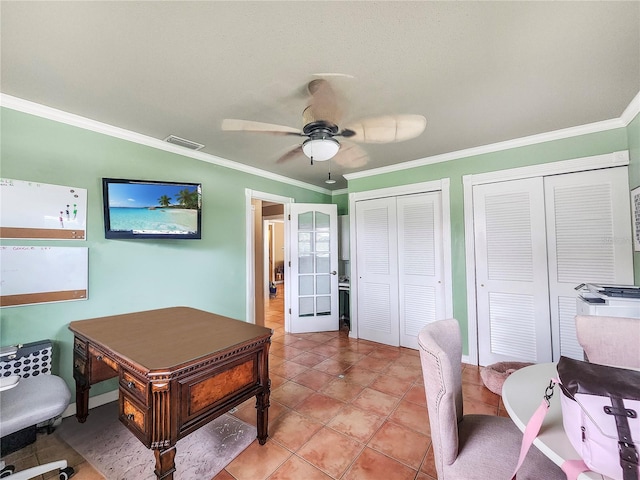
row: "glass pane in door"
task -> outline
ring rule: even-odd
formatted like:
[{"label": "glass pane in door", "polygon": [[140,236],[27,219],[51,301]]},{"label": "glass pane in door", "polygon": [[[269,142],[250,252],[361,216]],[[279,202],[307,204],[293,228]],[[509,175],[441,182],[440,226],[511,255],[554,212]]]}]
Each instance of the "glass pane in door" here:
[{"label": "glass pane in door", "polygon": [[317,299],[317,315],[331,315],[331,296],[318,296]]},{"label": "glass pane in door", "polygon": [[330,273],[330,259],[329,254],[316,254],[316,273],[321,274],[326,274]]},{"label": "glass pane in door", "polygon": [[318,275],[316,283],[316,292],[319,294],[331,294],[331,279],[330,275]]},{"label": "glass pane in door", "polygon": [[320,212],[315,212],[316,228],[317,231],[328,232],[330,228],[330,215]]},{"label": "glass pane in door", "polygon": [[315,291],[314,286],[314,275],[300,275],[299,278],[299,296],[305,296],[314,295]]},{"label": "glass pane in door", "polygon": [[314,297],[299,297],[299,316],[302,317],[314,316]]}]

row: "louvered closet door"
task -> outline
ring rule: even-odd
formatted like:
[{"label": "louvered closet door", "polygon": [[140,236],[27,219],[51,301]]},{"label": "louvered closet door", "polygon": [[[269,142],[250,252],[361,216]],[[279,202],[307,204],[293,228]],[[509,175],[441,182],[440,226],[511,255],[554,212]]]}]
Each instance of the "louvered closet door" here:
[{"label": "louvered closet door", "polygon": [[395,346],[399,345],[398,279],[397,261],[396,204],[395,198],[383,198],[356,202],[356,235],[358,286],[357,302],[358,310],[358,337],[364,339]]},{"label": "louvered closet door", "polygon": [[554,360],[558,360],[560,355],[583,359],[583,352],[577,341],[575,330],[576,300],[577,294],[575,287],[582,283],[633,284],[633,264],[631,242],[630,209],[627,167],[614,168],[547,177],[544,181],[549,258],[549,278]]},{"label": "louvered closet door", "polygon": [[543,185],[543,178],[533,178],[499,183],[473,186],[475,247],[476,251],[476,276],[479,361],[481,365],[513,360],[539,362],[551,361],[552,355],[548,287]]},{"label": "louvered closet door", "polygon": [[431,193],[397,197],[398,233],[398,264],[400,323],[400,346],[418,349],[417,337],[419,332],[427,323],[444,318],[445,313],[444,296],[441,207],[441,191]]}]

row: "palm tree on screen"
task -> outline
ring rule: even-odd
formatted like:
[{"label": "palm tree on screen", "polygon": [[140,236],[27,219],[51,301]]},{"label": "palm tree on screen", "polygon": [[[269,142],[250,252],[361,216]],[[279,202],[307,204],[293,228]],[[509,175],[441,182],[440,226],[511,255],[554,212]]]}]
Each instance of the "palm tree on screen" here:
[{"label": "palm tree on screen", "polygon": [[162,195],[158,200],[159,204],[163,207],[166,207],[170,205],[171,201],[170,197],[169,197],[166,195]]},{"label": "palm tree on screen", "polygon": [[187,188],[179,191],[178,196],[177,194],[176,199],[181,206],[185,208],[194,209],[198,208],[198,195],[197,191],[190,192]]}]

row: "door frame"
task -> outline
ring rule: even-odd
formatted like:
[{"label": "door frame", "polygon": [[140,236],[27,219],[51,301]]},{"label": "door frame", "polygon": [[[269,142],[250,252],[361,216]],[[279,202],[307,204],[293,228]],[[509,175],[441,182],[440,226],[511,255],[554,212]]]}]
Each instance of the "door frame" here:
[{"label": "door frame", "polygon": [[[246,289],[245,306],[246,317],[245,321],[248,323],[255,323],[255,292],[256,288],[255,267],[255,250],[256,246],[254,238],[255,237],[254,222],[254,210],[252,204],[252,200],[260,200],[278,203],[287,204],[296,202],[294,198],[277,195],[245,188],[245,240],[246,244],[245,253]],[[288,314],[288,303],[287,288],[288,275],[284,275],[285,287],[285,321]],[[289,246],[286,231],[285,233],[284,246],[285,250],[284,255],[286,264],[289,254]],[[263,249],[263,242],[258,246]],[[285,222],[285,231],[287,228],[287,222]]]},{"label": "door frame", "polygon": [[349,194],[350,254],[350,328],[349,337],[358,339],[358,308],[357,304],[358,284],[356,236],[356,202],[381,198],[441,191],[442,209],[442,221],[443,261],[445,288],[445,315],[449,318],[453,317],[452,268],[450,205],[450,178],[445,178],[438,180],[352,193]]},{"label": "door frame", "polygon": [[467,301],[468,355],[464,361],[477,366],[479,357],[477,313],[476,296],[475,251],[473,212],[473,186],[483,184],[535,177],[540,177],[591,170],[629,165],[629,152],[625,150],[605,154],[574,159],[502,170],[478,174],[463,175],[463,197],[465,240],[466,277]]}]

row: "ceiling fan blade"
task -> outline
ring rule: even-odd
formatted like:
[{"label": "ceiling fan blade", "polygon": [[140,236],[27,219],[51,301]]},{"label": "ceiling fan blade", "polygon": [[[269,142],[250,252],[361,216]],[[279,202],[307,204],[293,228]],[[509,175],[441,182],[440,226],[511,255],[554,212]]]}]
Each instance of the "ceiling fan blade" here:
[{"label": "ceiling fan blade", "polygon": [[332,160],[336,164],[346,168],[356,168],[364,166],[369,160],[368,154],[359,146],[353,143],[346,141],[342,141],[341,144],[340,149],[336,155]]},{"label": "ceiling fan blade", "polygon": [[300,156],[304,156],[302,148],[302,145],[298,145],[281,156],[276,162],[277,163],[283,163],[291,160]]},{"label": "ceiling fan blade", "polygon": [[280,135],[304,135],[300,130],[293,127],[279,125],[246,120],[230,119],[224,119],[222,122],[221,129],[225,131],[240,131],[251,132],[266,133]]},{"label": "ceiling fan blade", "polygon": [[419,136],[424,130],[426,126],[426,117],[419,115],[386,115],[388,116],[375,117],[363,119],[347,126],[347,129],[356,133],[349,137],[351,140],[363,143],[390,143],[404,141]]},{"label": "ceiling fan blade", "polygon": [[308,89],[311,96],[308,107],[303,113],[303,122],[305,125],[317,121],[324,121],[335,125],[339,123],[342,113],[336,93],[330,83],[324,79],[314,79],[308,85]]}]

